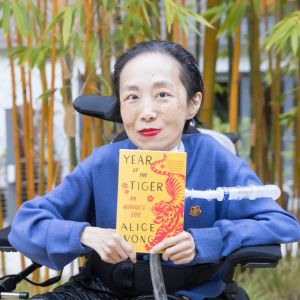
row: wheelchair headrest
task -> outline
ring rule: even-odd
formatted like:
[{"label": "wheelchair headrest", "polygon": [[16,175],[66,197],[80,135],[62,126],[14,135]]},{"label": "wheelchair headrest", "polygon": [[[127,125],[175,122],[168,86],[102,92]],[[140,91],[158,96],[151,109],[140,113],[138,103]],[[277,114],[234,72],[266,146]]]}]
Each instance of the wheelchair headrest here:
[{"label": "wheelchair headrest", "polygon": [[88,95],[81,95],[74,100],[73,105],[74,109],[81,114],[98,118],[113,122],[122,123],[122,121],[119,110],[117,99],[115,96],[110,96]]}]

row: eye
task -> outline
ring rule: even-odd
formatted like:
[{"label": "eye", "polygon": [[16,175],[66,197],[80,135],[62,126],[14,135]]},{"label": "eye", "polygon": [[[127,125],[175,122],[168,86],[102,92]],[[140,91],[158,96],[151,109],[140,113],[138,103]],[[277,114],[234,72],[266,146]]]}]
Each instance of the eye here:
[{"label": "eye", "polygon": [[162,91],[157,94],[157,98],[166,98],[172,96],[170,94],[164,91]]},{"label": "eye", "polygon": [[134,94],[130,94],[132,95],[127,96],[125,100],[126,102],[126,100],[133,101],[138,99],[138,96]]},{"label": "eye", "polygon": [[164,92],[160,92],[159,95],[161,98],[168,96],[166,95],[168,94]]}]

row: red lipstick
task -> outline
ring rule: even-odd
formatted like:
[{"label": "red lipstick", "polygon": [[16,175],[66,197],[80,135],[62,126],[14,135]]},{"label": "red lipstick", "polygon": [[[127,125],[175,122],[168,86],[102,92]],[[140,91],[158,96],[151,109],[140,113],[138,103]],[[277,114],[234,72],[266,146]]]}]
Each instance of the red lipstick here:
[{"label": "red lipstick", "polygon": [[161,131],[160,129],[152,128],[145,128],[143,129],[137,132],[140,132],[138,133],[145,137],[151,137],[156,135],[159,134],[160,130]]}]

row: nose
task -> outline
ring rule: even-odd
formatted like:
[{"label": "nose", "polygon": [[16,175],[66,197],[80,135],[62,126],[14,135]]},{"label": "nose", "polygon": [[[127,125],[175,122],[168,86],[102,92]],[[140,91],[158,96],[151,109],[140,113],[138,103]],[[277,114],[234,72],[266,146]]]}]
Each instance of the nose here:
[{"label": "nose", "polygon": [[152,99],[147,99],[149,100],[144,100],[143,103],[141,110],[140,118],[144,121],[149,122],[155,120],[157,117],[157,115],[154,103],[153,103]]}]

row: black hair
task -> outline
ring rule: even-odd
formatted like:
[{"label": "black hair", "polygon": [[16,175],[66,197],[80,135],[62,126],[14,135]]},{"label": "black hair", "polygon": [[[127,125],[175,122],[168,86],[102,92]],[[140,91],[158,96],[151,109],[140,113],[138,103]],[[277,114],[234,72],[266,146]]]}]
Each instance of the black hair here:
[{"label": "black hair", "polygon": [[[179,63],[180,67],[180,77],[181,81],[187,92],[187,101],[192,101],[195,96],[197,92],[201,92],[203,96],[204,91],[203,82],[201,74],[194,56],[180,45],[172,42],[166,41],[162,41],[150,40],[152,41],[142,42],[137,44],[133,47],[126,51],[116,62],[114,66],[114,70],[112,78],[113,86],[115,91],[116,97],[118,101],[116,109],[119,113],[120,109],[120,100],[119,96],[120,80],[120,75],[122,70],[127,62],[141,54],[146,53],[159,53],[168,55],[175,59]],[[197,119],[197,115],[193,119],[196,123],[201,124],[201,122]],[[184,130],[186,130],[191,120],[188,120],[185,125]]]}]

